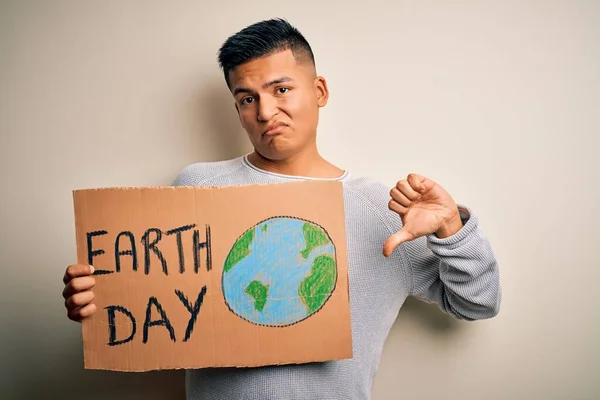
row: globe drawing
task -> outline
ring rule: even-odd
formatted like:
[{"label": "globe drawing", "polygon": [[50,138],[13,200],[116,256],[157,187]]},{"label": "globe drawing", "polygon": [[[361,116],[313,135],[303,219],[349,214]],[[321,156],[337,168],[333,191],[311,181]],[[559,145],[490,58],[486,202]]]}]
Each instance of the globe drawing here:
[{"label": "globe drawing", "polygon": [[337,268],[334,244],[326,231],[316,223],[293,217],[273,217],[257,224],[242,234],[234,243],[224,263],[222,279],[222,287],[226,304],[233,313],[250,322],[261,325],[279,327],[295,324],[309,317],[320,310],[330,297],[335,287],[337,278]]}]

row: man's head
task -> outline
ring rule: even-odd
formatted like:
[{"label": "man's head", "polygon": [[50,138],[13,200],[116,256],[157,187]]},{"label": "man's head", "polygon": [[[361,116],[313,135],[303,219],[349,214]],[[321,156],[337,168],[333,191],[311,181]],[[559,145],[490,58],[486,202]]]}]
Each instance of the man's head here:
[{"label": "man's head", "polygon": [[316,150],[316,136],[319,108],[327,104],[328,92],[325,80],[316,75],[314,57],[310,46],[301,33],[284,20],[274,19],[257,23],[249,26],[227,39],[219,51],[219,64],[223,70],[226,82],[235,99],[235,104],[242,124],[255,148],[262,156],[272,160],[280,160],[287,159],[302,152]]}]

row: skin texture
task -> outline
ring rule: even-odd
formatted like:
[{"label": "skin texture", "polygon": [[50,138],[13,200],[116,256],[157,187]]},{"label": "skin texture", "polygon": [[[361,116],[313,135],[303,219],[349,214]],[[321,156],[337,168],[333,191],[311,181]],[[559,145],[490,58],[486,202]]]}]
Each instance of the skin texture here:
[{"label": "skin texture", "polygon": [[[317,75],[313,64],[306,60],[296,60],[291,50],[283,50],[238,66],[229,75],[230,87],[240,121],[254,148],[254,152],[249,155],[249,161],[261,169],[282,174],[320,178],[336,178],[343,174],[343,170],[325,160],[318,152],[316,140],[319,110],[328,103],[329,92],[325,78]],[[388,257],[401,243],[429,234],[434,234],[443,239],[461,230],[462,224],[458,208],[449,193],[437,183],[418,174],[410,174],[404,179],[400,180],[390,192],[389,208],[398,214],[404,224],[402,230],[389,237],[383,245],[383,254]],[[79,322],[96,312],[93,289],[94,285],[93,267],[86,265],[72,265],[67,268],[63,280],[65,287],[63,294],[68,318]]]}]

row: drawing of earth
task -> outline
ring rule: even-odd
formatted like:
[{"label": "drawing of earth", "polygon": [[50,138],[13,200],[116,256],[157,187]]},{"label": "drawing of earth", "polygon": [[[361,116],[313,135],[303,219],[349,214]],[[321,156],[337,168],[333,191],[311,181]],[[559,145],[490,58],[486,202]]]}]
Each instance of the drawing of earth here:
[{"label": "drawing of earth", "polygon": [[232,312],[244,319],[253,323],[269,326],[284,326],[296,323],[305,319],[319,310],[329,298],[335,287],[337,276],[337,269],[334,245],[326,231],[315,223],[292,217],[274,217],[261,222],[245,232],[233,245],[224,263],[222,279],[222,284],[225,301]]}]

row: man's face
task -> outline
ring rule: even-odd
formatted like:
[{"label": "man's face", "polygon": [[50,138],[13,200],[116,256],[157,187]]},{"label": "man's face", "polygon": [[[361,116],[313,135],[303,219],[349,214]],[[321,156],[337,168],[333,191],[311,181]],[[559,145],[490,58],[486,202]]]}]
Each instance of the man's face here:
[{"label": "man's face", "polygon": [[289,49],[241,65],[229,73],[231,88],[240,120],[254,147],[262,156],[274,160],[282,160],[300,153],[316,145],[316,132],[318,121],[319,107],[326,105],[328,94],[325,79],[316,76],[314,66],[308,62],[297,62]]}]

